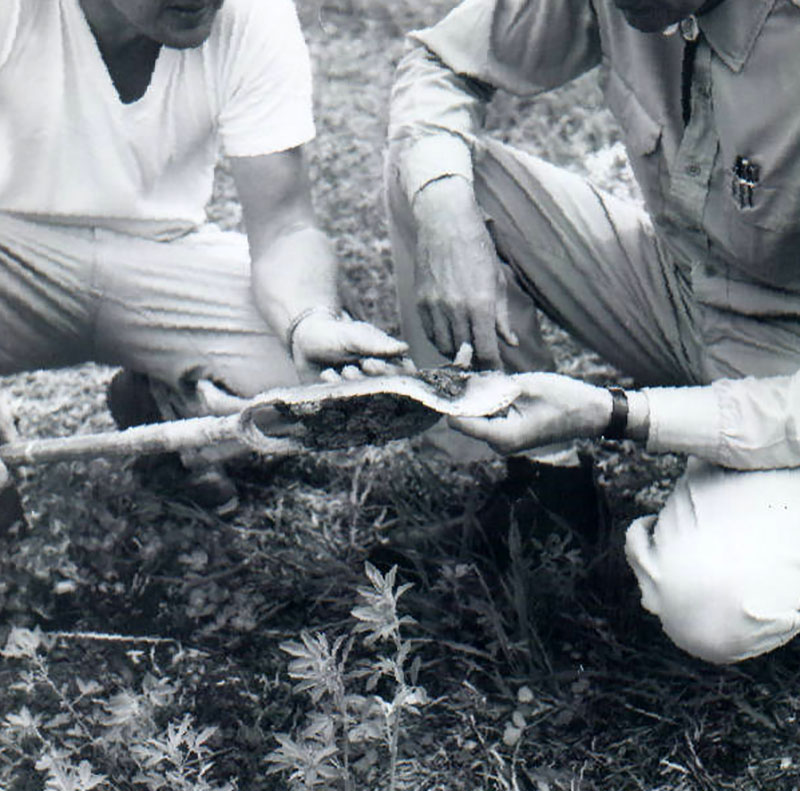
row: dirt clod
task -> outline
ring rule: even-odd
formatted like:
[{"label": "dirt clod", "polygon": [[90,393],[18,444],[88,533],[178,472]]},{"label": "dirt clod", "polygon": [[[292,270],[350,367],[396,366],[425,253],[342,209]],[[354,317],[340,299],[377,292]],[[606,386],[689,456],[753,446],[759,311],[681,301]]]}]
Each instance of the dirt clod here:
[{"label": "dirt clod", "polygon": [[337,449],[365,445],[382,445],[392,440],[413,436],[431,426],[441,417],[436,412],[408,397],[390,393],[379,393],[366,396],[356,396],[349,398],[334,398],[298,404],[276,403],[276,407],[280,413],[302,423],[306,431],[303,440],[308,447],[319,449]]},{"label": "dirt clod", "polygon": [[466,390],[470,375],[465,371],[449,367],[442,368],[421,370],[416,373],[417,378],[433,387],[441,397],[454,399],[463,395]]}]

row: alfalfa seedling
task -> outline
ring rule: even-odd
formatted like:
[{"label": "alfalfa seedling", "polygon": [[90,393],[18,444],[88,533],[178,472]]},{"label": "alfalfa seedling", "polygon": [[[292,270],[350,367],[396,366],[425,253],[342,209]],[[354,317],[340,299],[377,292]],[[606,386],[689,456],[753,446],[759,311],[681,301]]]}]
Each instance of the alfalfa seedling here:
[{"label": "alfalfa seedling", "polygon": [[[280,647],[292,657],[288,669],[290,677],[296,680],[295,690],[309,695],[313,708],[296,734],[275,734],[280,747],[268,755],[271,772],[286,771],[292,790],[351,791],[359,773],[369,770],[374,762],[363,748],[370,744],[383,746],[388,757],[389,790],[397,791],[399,746],[404,714],[417,712],[429,701],[425,689],[416,684],[417,662],[408,663],[413,645],[403,634],[403,628],[415,622],[410,616],[397,614],[398,601],[411,584],[396,585],[396,566],[384,575],[368,562],[364,569],[371,586],[357,588],[360,604],[350,611],[355,621],[348,634],[339,636],[331,642],[325,633],[301,633],[299,641],[285,641]],[[353,670],[347,670],[348,658],[359,635],[363,635],[363,646],[374,654]],[[365,753],[357,763],[352,762],[351,753],[354,745],[360,745]],[[365,695],[355,690],[363,679]],[[380,651],[385,644],[389,651]]]}]

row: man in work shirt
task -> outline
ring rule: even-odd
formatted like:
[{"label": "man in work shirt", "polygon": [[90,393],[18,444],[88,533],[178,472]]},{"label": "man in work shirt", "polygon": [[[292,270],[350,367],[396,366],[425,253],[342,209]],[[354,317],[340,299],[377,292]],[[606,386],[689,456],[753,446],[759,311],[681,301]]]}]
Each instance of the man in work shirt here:
[{"label": "man in work shirt", "polygon": [[[342,318],[336,292],[336,263],[327,239],[315,226],[302,147],[314,135],[309,58],[291,0],[2,0],[0,7],[0,375],[93,361],[122,366],[138,375],[116,378],[111,386],[112,410],[122,426],[140,422],[150,395],[148,381],[157,383],[157,404],[166,415],[196,415],[208,410],[194,385],[206,379],[228,393],[248,397],[274,386],[294,383],[320,366],[402,353],[406,347],[370,325]],[[214,167],[220,152],[228,156],[242,207],[248,237],[206,227],[204,208],[211,195]],[[186,479],[200,498],[224,511],[234,506],[235,490],[219,469],[204,464]],[[8,488],[0,501],[0,523],[19,515],[18,497]]]},{"label": "man in work shirt", "polygon": [[[785,0],[466,0],[437,25],[410,35],[411,48],[400,64],[392,100],[387,189],[405,334],[417,363],[428,365],[470,342],[482,365],[520,371],[551,371],[554,366],[537,327],[534,303],[648,389],[616,393],[549,372],[523,376],[524,393],[505,417],[452,421],[453,426],[508,453],[581,437],[631,437],[645,440],[650,451],[691,453],[687,470],[659,516],[639,519],[627,530],[626,553],[640,583],[644,607],[658,615],[667,634],[681,647],[712,662],[738,661],[784,644],[800,631],[800,132],[796,82],[800,67],[800,2]],[[611,197],[573,174],[479,135],[486,104],[495,87],[526,95],[554,88],[600,64],[606,101],[622,128],[632,167],[645,198],[646,210]]]}]

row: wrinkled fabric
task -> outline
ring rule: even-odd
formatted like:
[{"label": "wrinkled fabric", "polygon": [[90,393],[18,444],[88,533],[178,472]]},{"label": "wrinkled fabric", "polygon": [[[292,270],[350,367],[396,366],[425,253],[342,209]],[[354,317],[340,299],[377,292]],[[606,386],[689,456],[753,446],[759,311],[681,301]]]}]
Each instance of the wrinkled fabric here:
[{"label": "wrinkled fabric", "polygon": [[136,102],[122,103],[78,0],[0,0],[0,211],[20,213],[76,225],[103,226],[153,238],[172,238],[202,225],[212,191],[214,171],[220,152],[230,156],[266,155],[298,146],[313,137],[310,62],[292,0],[227,0],[216,17],[209,39],[199,47],[182,50],[161,47],[147,91]]},{"label": "wrinkled fabric", "polygon": [[635,520],[626,534],[626,555],[641,587],[643,607],[660,618],[665,633],[680,647],[697,657],[719,664],[741,661],[781,646],[800,633],[800,470],[771,470],[756,472],[731,471],[693,459],[660,514]]},{"label": "wrinkled fabric", "polygon": [[[674,384],[704,384],[720,379],[760,378],[717,387],[714,393],[651,393],[652,450],[692,451],[720,464],[750,468],[798,465],[797,441],[787,432],[799,409],[786,376],[795,374],[800,327],[800,114],[796,100],[796,75],[800,73],[800,7],[789,0],[727,0],[699,19],[700,37],[695,57],[689,126],[684,127],[681,103],[681,64],[685,43],[681,35],[645,34],[632,28],[610,0],[465,0],[436,26],[409,34],[409,50],[400,64],[392,96],[387,180],[401,187],[409,204],[429,180],[453,174],[475,181],[474,156],[482,149],[479,135],[486,103],[495,88],[531,95],[561,84],[600,64],[606,100],[623,130],[628,154],[645,199],[657,243],[688,289],[684,296],[694,307],[698,343],[704,350],[691,373]],[[664,384],[664,378],[639,378],[642,384]],[[696,416],[690,421],[683,419],[688,409]]]},{"label": "wrinkled fabric", "polygon": [[[654,223],[679,262],[703,279],[702,297],[722,308],[726,303],[726,284],[731,280],[746,291],[748,303],[763,316],[799,312],[800,279],[795,252],[800,241],[800,114],[796,101],[796,76],[800,71],[800,7],[789,0],[728,0],[698,20],[701,34],[695,59],[690,124],[684,129],[681,104],[681,64],[685,43],[680,35],[644,34],[630,27],[610,0],[466,0],[436,26],[410,35],[412,48],[400,65],[393,93],[389,141],[403,151],[397,156],[410,199],[429,180],[448,172],[470,175],[463,152],[476,137],[486,100],[495,87],[526,95],[553,88],[601,63],[606,101],[623,129],[628,154]],[[757,166],[752,187],[733,172],[740,157]],[[448,148],[459,153],[441,156],[445,146],[430,139],[444,135],[460,142]]]},{"label": "wrinkled fabric", "polygon": [[247,241],[243,234],[221,231],[209,226],[172,242],[158,242],[100,228],[83,228],[25,220],[0,213],[0,376],[32,369],[61,367],[92,361],[146,372],[177,390],[200,379],[209,379],[246,398],[275,386],[297,383],[296,373],[282,342],[264,320],[253,301]]}]

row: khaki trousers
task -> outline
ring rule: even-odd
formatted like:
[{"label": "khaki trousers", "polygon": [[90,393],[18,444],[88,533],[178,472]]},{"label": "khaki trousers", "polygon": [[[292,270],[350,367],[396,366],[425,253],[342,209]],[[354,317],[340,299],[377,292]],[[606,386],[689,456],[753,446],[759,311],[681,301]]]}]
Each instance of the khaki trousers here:
[{"label": "khaki trousers", "polygon": [[[673,259],[642,208],[604,193],[580,177],[499,143],[479,142],[473,149],[475,192],[509,277],[512,324],[523,343],[501,349],[507,369],[515,371],[551,369],[554,365],[538,328],[536,306],[641,385],[703,385],[720,377],[763,376],[795,373],[800,367],[800,316],[760,317],[719,308],[695,298],[691,263]],[[660,515],[637,520],[627,532],[626,553],[642,589],[644,607],[659,616],[668,635],[685,650],[713,662],[736,661],[767,651],[790,640],[800,628],[800,470],[736,472],[693,460]],[[410,211],[391,160],[387,164],[387,195],[400,309],[405,337],[419,365],[444,363],[425,335],[415,308],[413,261],[416,237]],[[443,433],[433,440],[462,459],[470,452],[467,445]]]},{"label": "khaki trousers", "polygon": [[26,370],[67,366],[89,361],[118,366],[145,373],[177,390],[202,378],[211,379],[238,395],[251,396],[275,386],[296,383],[296,374],[282,344],[258,312],[251,296],[248,245],[242,234],[221,231],[210,226],[171,241],[157,241],[98,228],[67,226],[0,214],[0,376]]}]

